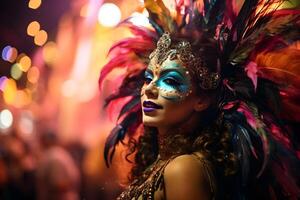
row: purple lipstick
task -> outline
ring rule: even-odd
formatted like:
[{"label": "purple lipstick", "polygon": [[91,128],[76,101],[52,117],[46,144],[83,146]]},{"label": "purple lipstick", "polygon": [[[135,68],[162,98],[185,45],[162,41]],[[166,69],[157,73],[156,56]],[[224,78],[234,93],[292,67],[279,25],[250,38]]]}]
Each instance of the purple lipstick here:
[{"label": "purple lipstick", "polygon": [[149,101],[144,101],[143,104],[143,111],[146,112],[151,112],[157,109],[162,109],[162,106],[159,105],[154,103],[155,102]]}]

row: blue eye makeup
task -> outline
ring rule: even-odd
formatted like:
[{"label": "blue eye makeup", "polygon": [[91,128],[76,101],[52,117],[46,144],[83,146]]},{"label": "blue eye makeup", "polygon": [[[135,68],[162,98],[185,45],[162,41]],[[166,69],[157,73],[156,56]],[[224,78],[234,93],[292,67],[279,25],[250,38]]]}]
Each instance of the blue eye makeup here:
[{"label": "blue eye makeup", "polygon": [[158,76],[154,76],[151,71],[145,71],[144,79],[145,83],[145,86],[148,86],[152,81],[156,81],[155,82],[154,86],[159,90],[159,94],[164,98],[169,100],[176,101],[180,100],[190,92],[191,88],[190,80],[188,76],[183,76],[181,73],[174,69],[169,69],[167,70],[163,70]]},{"label": "blue eye makeup", "polygon": [[189,90],[188,83],[189,83],[186,79],[185,77],[184,77],[178,72],[174,70],[170,70],[162,73],[161,76],[157,82],[157,86],[167,91],[171,91],[175,90],[179,92],[180,93],[184,93],[188,91]]},{"label": "blue eye makeup", "polygon": [[153,74],[151,72],[147,71],[145,71],[144,77],[144,81],[147,85],[148,84],[153,80]]},{"label": "blue eye makeup", "polygon": [[161,90],[161,96],[169,100],[176,101],[180,100],[190,92],[191,88],[190,79],[186,76],[181,75],[178,71],[169,69],[167,73],[163,72],[161,77],[160,78],[157,83],[157,85]]},{"label": "blue eye makeup", "polygon": [[159,95],[166,99],[173,101],[178,101],[185,97],[191,93],[191,79],[189,74],[185,67],[183,66],[175,60],[171,60],[167,59],[162,65],[150,65],[145,72],[144,77],[145,84],[144,87],[155,87],[159,91]]}]

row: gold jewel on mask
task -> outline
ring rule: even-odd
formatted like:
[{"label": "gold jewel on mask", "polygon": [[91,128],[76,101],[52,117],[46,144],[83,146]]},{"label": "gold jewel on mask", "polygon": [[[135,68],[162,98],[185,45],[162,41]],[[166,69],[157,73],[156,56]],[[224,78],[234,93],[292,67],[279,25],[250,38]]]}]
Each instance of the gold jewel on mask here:
[{"label": "gold jewel on mask", "polygon": [[207,90],[210,89],[216,89],[220,81],[220,76],[218,73],[210,72],[201,58],[201,56],[195,56],[193,53],[191,44],[187,41],[181,41],[174,45],[172,45],[172,41],[169,33],[164,33],[160,38],[157,43],[157,48],[150,54],[149,59],[155,59],[156,64],[161,65],[168,57],[172,60],[177,59],[185,65],[193,74],[199,82],[199,86],[203,89]]}]

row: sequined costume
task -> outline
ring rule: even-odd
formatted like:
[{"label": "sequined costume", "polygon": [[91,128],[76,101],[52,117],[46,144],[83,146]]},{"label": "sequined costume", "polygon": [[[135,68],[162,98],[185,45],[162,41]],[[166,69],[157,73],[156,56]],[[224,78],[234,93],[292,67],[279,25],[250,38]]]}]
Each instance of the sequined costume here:
[{"label": "sequined costume", "polygon": [[[162,160],[159,158],[150,166],[145,171],[141,180],[136,179],[136,180],[132,182],[130,186],[116,199],[119,200],[151,200],[155,199],[155,192],[160,190],[163,194],[164,186],[164,179],[163,177],[165,168],[168,164],[168,163],[174,159],[174,156],[166,160]],[[203,166],[212,196],[215,191],[214,179],[210,164],[206,161],[199,154],[195,153],[194,155],[199,161]]]}]

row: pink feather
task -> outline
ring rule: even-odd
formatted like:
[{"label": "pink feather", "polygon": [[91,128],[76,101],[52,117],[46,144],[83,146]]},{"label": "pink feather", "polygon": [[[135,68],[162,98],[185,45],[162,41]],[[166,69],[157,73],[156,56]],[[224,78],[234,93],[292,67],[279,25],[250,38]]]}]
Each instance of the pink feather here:
[{"label": "pink feather", "polygon": [[138,59],[134,53],[129,53],[131,52],[127,53],[126,53],[113,58],[102,68],[98,84],[99,83],[100,88],[101,90],[103,81],[108,74],[113,70],[117,68],[127,68],[128,66],[132,67],[137,65],[141,65],[141,63],[136,59]]},{"label": "pink feather", "polygon": [[246,72],[248,77],[251,79],[254,86],[255,91],[257,87],[257,64],[255,62],[251,61],[246,65],[245,70]]}]

